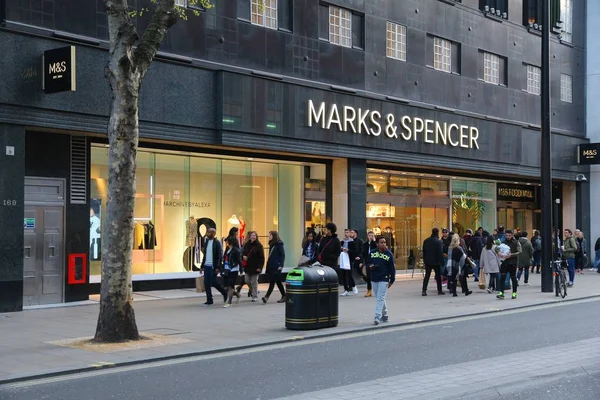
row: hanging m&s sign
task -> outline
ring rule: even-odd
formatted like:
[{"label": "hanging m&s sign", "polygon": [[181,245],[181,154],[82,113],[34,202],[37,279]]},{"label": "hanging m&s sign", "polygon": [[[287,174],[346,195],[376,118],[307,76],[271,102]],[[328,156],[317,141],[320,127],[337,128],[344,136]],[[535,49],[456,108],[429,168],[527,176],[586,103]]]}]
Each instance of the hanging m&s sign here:
[{"label": "hanging m&s sign", "polygon": [[55,49],[45,51],[43,57],[43,89],[46,94],[67,91],[76,91],[76,50],[74,45],[66,47]]}]

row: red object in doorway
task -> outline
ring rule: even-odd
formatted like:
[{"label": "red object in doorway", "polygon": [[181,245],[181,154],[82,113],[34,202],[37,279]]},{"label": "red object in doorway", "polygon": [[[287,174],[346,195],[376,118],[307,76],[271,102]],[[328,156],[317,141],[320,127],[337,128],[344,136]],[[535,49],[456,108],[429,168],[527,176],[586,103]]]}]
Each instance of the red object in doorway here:
[{"label": "red object in doorway", "polygon": [[87,283],[87,256],[84,252],[80,254],[69,254],[68,271],[68,284],[83,284]]}]

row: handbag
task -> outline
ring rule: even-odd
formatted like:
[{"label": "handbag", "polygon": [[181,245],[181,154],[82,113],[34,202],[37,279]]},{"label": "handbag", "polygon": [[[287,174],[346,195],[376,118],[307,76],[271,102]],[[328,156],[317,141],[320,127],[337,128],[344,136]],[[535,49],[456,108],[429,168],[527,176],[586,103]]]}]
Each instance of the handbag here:
[{"label": "handbag", "polygon": [[486,286],[485,277],[485,273],[483,269],[484,268],[480,268],[479,275],[479,289],[480,289],[484,290]]},{"label": "handbag", "polygon": [[[241,263],[244,270],[247,268],[248,262],[247,260],[243,260],[243,256],[242,258],[242,262]],[[249,260],[250,256],[254,250],[255,246],[253,246],[246,257],[247,257]]]},{"label": "handbag", "polygon": [[332,239],[330,239],[326,245],[323,248],[317,257],[317,260],[320,264],[322,261],[322,254],[329,245],[331,243]]},{"label": "handbag", "polygon": [[466,258],[465,263],[463,267],[463,273],[466,277],[467,276],[474,274],[474,269],[476,266],[476,265],[470,258]]}]

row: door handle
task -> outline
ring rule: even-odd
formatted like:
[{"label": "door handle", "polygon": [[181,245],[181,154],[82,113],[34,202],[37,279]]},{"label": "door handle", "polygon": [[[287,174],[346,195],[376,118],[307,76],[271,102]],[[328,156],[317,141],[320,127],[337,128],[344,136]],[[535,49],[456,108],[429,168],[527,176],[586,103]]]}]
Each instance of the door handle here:
[{"label": "door handle", "polygon": [[49,257],[55,257],[55,246],[49,246],[48,249],[49,253]]}]

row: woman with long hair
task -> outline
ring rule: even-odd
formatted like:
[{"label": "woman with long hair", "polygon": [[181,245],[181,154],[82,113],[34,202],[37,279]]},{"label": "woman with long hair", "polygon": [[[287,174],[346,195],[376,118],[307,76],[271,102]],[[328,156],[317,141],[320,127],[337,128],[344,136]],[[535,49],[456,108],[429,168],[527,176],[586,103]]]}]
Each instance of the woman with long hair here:
[{"label": "woman with long hair", "polygon": [[496,248],[493,236],[488,236],[486,240],[486,244],[481,253],[480,264],[480,268],[482,268],[485,274],[489,274],[489,281],[487,290],[489,294],[496,291],[498,286],[497,283],[498,276],[500,272],[500,260],[496,252]]},{"label": "woman with long hair", "polygon": [[453,297],[457,297],[456,287],[457,289],[457,277],[460,282],[466,297],[467,296],[473,293],[468,288],[466,273],[463,272],[466,259],[466,254],[461,245],[461,239],[459,235],[456,234],[452,236],[452,240],[448,250],[448,260],[446,265],[448,276],[448,289],[453,295]]},{"label": "woman with long hair", "polygon": [[266,273],[269,283],[269,287],[265,297],[262,298],[263,303],[266,304],[276,284],[282,296],[278,303],[284,303],[286,300],[285,290],[280,279],[285,260],[285,254],[284,245],[279,236],[278,231],[271,231],[269,234],[269,252],[266,269]]},{"label": "woman with long hair", "polygon": [[[258,238],[258,234],[254,230],[247,233],[249,238],[245,243],[242,252],[242,266],[245,271],[245,282],[249,288],[249,296],[252,297],[252,302],[256,302],[258,299],[258,280],[259,276],[262,271],[265,261],[264,250],[263,246]],[[239,286],[237,291],[241,290],[241,286]]]},{"label": "woman with long hair", "polygon": [[231,307],[233,296],[237,296],[237,300],[239,303],[240,295],[234,291],[235,286],[238,276],[241,263],[241,255],[238,246],[238,239],[231,237],[227,237],[227,246],[223,258],[224,286],[227,292],[228,298],[223,308]]}]

